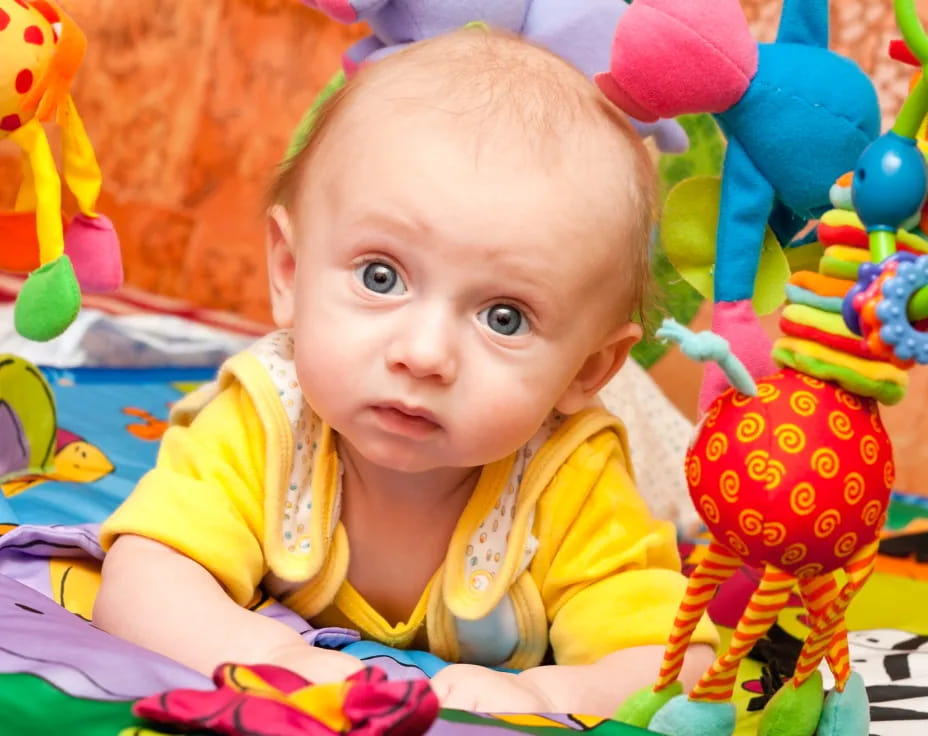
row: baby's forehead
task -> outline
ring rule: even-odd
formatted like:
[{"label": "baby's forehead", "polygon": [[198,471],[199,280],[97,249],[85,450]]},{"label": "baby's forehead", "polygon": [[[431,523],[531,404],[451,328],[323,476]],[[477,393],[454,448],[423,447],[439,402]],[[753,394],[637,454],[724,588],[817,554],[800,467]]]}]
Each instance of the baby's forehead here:
[{"label": "baby's forehead", "polygon": [[430,117],[434,123],[488,134],[494,131],[502,135],[518,134],[522,138],[544,138],[550,145],[558,137],[612,127],[602,108],[607,104],[593,84],[576,69],[550,52],[514,37],[472,30],[456,33],[419,43],[376,62],[361,70],[352,82],[351,94],[339,114],[340,122],[360,121],[363,127],[413,118]]}]

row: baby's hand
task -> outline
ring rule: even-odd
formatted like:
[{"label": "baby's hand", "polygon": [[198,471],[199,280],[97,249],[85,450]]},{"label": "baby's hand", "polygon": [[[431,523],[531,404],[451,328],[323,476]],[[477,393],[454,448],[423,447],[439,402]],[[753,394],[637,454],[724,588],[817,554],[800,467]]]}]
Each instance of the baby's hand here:
[{"label": "baby's hand", "polygon": [[314,684],[328,683],[341,681],[364,668],[364,664],[358,658],[339,651],[315,647],[305,643],[297,643],[276,648],[269,653],[264,663],[279,666],[300,675]]},{"label": "baby's hand", "polygon": [[473,711],[504,713],[546,713],[554,710],[550,700],[537,686],[513,674],[499,672],[482,666],[463,664],[453,664],[439,671],[431,680],[431,687],[438,697],[442,707]]}]

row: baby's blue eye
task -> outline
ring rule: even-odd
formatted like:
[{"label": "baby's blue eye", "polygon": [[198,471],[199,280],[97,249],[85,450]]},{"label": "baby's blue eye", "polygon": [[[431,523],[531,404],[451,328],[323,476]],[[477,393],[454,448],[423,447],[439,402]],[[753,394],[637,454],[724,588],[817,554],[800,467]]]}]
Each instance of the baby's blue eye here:
[{"label": "baby's blue eye", "polygon": [[354,271],[366,289],[379,294],[404,294],[407,288],[394,267],[385,262],[373,261],[361,265]]},{"label": "baby's blue eye", "polygon": [[478,318],[481,323],[485,324],[496,333],[506,336],[514,336],[528,333],[529,323],[519,309],[509,304],[495,304],[479,313]]}]

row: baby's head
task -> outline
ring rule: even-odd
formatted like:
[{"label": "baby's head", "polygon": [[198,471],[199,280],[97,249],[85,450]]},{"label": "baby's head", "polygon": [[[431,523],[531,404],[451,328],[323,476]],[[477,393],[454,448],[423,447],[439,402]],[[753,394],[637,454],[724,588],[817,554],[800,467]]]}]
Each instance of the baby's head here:
[{"label": "baby's head", "polygon": [[631,319],[641,308],[648,282],[648,245],[655,207],[654,172],[647,151],[626,120],[581,73],[548,52],[516,38],[480,29],[467,29],[413,45],[362,69],[323,107],[303,148],[287,164],[273,185],[269,224],[269,260],[275,321],[294,330],[298,376],[308,403],[356,450],[372,462],[406,471],[483,465],[506,456],[529,440],[554,408],[569,415],[585,407],[622,364],[641,331]]}]

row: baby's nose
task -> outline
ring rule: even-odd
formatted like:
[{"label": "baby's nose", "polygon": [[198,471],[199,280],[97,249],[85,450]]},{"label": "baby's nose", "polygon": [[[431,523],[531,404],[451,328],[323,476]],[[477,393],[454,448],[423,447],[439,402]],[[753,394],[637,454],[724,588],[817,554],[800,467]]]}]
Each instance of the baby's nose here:
[{"label": "baby's nose", "polygon": [[416,378],[437,380],[443,383],[451,383],[457,376],[458,364],[454,333],[451,320],[437,310],[421,310],[412,321],[404,324],[390,343],[386,357],[388,367],[392,370],[402,370]]}]

